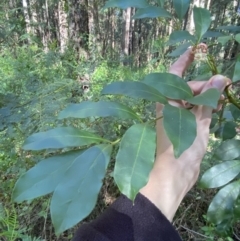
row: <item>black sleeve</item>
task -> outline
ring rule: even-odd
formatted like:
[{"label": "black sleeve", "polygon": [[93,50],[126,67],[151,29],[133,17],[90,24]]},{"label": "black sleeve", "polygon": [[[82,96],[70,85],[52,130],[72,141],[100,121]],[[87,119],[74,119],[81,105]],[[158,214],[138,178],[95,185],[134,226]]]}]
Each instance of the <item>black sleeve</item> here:
[{"label": "black sleeve", "polygon": [[172,225],[153,203],[151,203],[147,198],[140,194],[138,194],[134,202],[134,203],[126,197],[122,195],[101,215],[91,223],[82,225],[75,234],[73,241],[181,241],[181,239]]}]

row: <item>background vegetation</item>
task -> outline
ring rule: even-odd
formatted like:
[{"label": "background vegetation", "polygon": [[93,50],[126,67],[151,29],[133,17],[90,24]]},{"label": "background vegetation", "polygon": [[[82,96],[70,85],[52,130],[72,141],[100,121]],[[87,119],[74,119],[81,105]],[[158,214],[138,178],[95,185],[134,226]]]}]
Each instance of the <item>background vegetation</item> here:
[{"label": "background vegetation", "polygon": [[[46,131],[53,128],[64,126],[70,126],[85,130],[90,130],[112,140],[122,136],[131,123],[128,119],[120,122],[113,118],[103,119],[57,119],[59,113],[71,103],[79,103],[83,101],[116,100],[129,106],[145,120],[154,114],[154,105],[144,100],[131,100],[124,97],[101,96],[101,90],[106,84],[120,80],[141,80],[149,73],[166,71],[171,63],[193,43],[189,39],[175,32],[185,30],[193,35],[195,30],[193,12],[194,6],[210,10],[212,18],[210,29],[202,38],[208,44],[210,53],[214,58],[219,72],[231,78],[236,77],[235,81],[240,79],[239,70],[240,14],[240,1],[218,0],[202,0],[182,1],[187,7],[187,12],[182,18],[177,15],[174,5],[176,1],[152,0],[148,4],[164,8],[172,17],[168,17],[165,12],[154,18],[132,18],[136,13],[141,1],[131,1],[133,7],[128,7],[125,1],[108,1],[107,5],[115,8],[104,8],[106,1],[96,0],[2,0],[0,4],[0,104],[0,176],[1,180],[0,191],[0,239],[10,241],[20,238],[24,240],[70,240],[76,227],[68,230],[56,238],[50,215],[50,195],[18,204],[12,202],[12,193],[16,182],[21,175],[44,159],[61,154],[65,151],[49,149],[32,152],[21,149],[25,140],[34,133]],[[234,203],[230,205],[231,212],[226,212],[221,226],[206,215],[210,204],[218,190],[196,187],[187,196],[181,206],[175,219],[174,224],[184,240],[240,240],[239,213],[239,202],[238,197],[240,185],[238,183]],[[212,138],[202,166],[202,173],[212,166],[222,163],[223,159],[214,157],[214,150],[228,139],[239,140],[238,127],[239,114],[237,109],[228,105],[223,112],[214,116],[212,126]],[[112,157],[94,211],[82,223],[93,219],[107,207],[120,194],[112,178],[113,167],[115,161]],[[185,77],[185,80],[197,79],[207,80],[213,73],[206,62],[196,61]],[[238,100],[238,85],[233,88],[234,97]],[[237,181],[238,175],[227,174],[233,178]],[[220,125],[215,125],[214,120],[221,120]],[[236,159],[240,156],[238,155],[224,160]],[[223,206],[223,212],[230,206]],[[238,150],[239,142],[234,142]]]}]

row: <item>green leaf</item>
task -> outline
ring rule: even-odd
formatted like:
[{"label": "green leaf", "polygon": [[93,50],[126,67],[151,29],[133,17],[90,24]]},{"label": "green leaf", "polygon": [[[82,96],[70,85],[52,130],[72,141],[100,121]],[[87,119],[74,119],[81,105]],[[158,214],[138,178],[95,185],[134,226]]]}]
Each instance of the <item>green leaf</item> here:
[{"label": "green leaf", "polygon": [[90,148],[74,160],[71,166],[67,170],[62,178],[62,180],[55,190],[52,198],[50,207],[52,220],[55,228],[56,234],[58,235],[75,225],[87,216],[88,216],[93,209],[97,201],[98,194],[102,185],[102,181],[105,175],[108,164],[111,156],[112,146],[108,145],[98,145]]},{"label": "green leaf", "polygon": [[162,9],[163,8],[165,3],[165,0],[156,0],[156,1],[159,5]]},{"label": "green leaf", "polygon": [[134,98],[140,98],[145,99],[151,101],[159,102],[164,104],[168,103],[167,102],[166,98],[155,89],[141,82],[131,81],[125,81],[123,82],[115,82],[108,85],[102,90],[102,94],[111,94],[116,95],[116,94],[128,96]]},{"label": "green leaf", "polygon": [[230,161],[224,162],[220,164],[216,165],[205,172],[202,177],[200,182],[200,186],[204,188],[217,188],[227,184],[228,183],[234,179],[240,172],[240,161],[238,160],[233,160],[235,161]]},{"label": "green leaf", "polygon": [[186,13],[188,9],[190,4],[190,0],[173,0],[173,5],[179,19],[182,20]]},{"label": "green leaf", "polygon": [[172,32],[169,38],[169,41],[166,43],[169,45],[173,45],[180,42],[185,41],[195,41],[195,37],[189,33],[190,32],[183,30],[179,30],[181,31],[175,30],[177,31]]},{"label": "green leaf", "polygon": [[233,140],[228,140],[223,142],[216,150],[214,156],[215,159],[224,160],[229,161],[227,160],[232,160],[238,158],[240,155],[240,140],[235,140],[231,139]]},{"label": "green leaf", "polygon": [[136,124],[129,128],[124,135],[121,141],[119,150],[116,157],[116,162],[114,172],[114,179],[118,186],[120,191],[132,200],[134,200],[136,195],[143,186],[145,186],[148,180],[149,174],[152,169],[154,161],[156,145],[156,135],[155,130],[151,127],[145,124]]},{"label": "green leaf", "polygon": [[163,119],[164,129],[174,148],[174,154],[176,158],[180,157],[180,155],[192,145],[196,137],[197,132],[196,131],[196,119],[193,113],[192,113],[188,110],[181,108],[179,108],[166,104],[163,110]]},{"label": "green leaf", "polygon": [[59,119],[70,118],[68,117],[77,118],[98,117],[105,117],[112,116],[117,117],[123,119],[140,119],[136,113],[133,110],[126,106],[122,104],[115,102],[102,101],[94,102],[89,101],[85,101],[78,104],[70,104],[67,108],[60,112],[59,117]]},{"label": "green leaf", "polygon": [[217,224],[220,224],[222,221],[227,220],[232,220],[234,205],[235,202],[239,195],[239,189],[240,181],[236,181],[232,183],[231,183],[224,187],[216,194],[211,203],[208,209],[207,216],[210,222]]},{"label": "green leaf", "polygon": [[240,79],[240,58],[236,63],[234,73],[232,80],[234,82],[239,81]]},{"label": "green leaf", "polygon": [[52,149],[56,149],[68,147],[76,147],[84,145],[87,145],[95,143],[99,143],[105,141],[104,139],[103,139],[99,136],[89,132],[77,129],[78,128],[70,127],[57,127],[59,128],[52,129],[45,132],[42,132],[36,133],[27,138],[27,139],[24,144],[23,149],[26,150],[35,150]]},{"label": "green leaf", "polygon": [[183,54],[188,48],[188,47],[192,46],[191,42],[187,42],[187,43],[182,44],[179,46],[173,51],[169,54],[167,55],[170,57],[177,57]]},{"label": "green leaf", "polygon": [[190,98],[193,97],[192,91],[191,90],[187,83],[181,78],[176,75],[168,73],[151,73],[144,78],[143,82],[159,91],[161,94],[168,98],[174,99],[177,100],[185,100]]},{"label": "green leaf", "polygon": [[236,130],[237,124],[234,122],[228,122],[224,123],[224,124],[222,132],[222,139],[224,140],[231,139],[235,137],[237,133]]},{"label": "green leaf", "polygon": [[138,9],[136,13],[133,17],[133,19],[137,19],[150,18],[155,18],[159,17],[170,18],[172,17],[172,15],[164,9],[160,7],[153,6],[149,6],[149,7]]},{"label": "green leaf", "polygon": [[207,31],[211,24],[211,16],[210,12],[206,9],[202,8],[194,7],[193,11],[194,13],[195,32],[195,34],[198,40],[200,41],[202,37]]},{"label": "green leaf", "polygon": [[221,94],[217,89],[214,88],[206,90],[204,93],[203,93],[188,99],[186,100],[190,103],[196,105],[202,105],[212,107],[214,109],[216,109],[218,104],[218,102],[220,98]]},{"label": "green leaf", "polygon": [[238,109],[235,105],[231,104],[229,108],[233,117],[235,121],[238,121],[240,118],[240,109]]},{"label": "green leaf", "polygon": [[219,32],[211,31],[207,31],[203,36],[203,38],[215,38],[225,36],[223,33]]},{"label": "green leaf", "polygon": [[228,25],[230,26],[220,26],[215,29],[223,30],[226,30],[230,32],[240,32],[240,26]]},{"label": "green leaf", "polygon": [[240,42],[240,34],[236,34],[238,35],[235,35],[235,39],[239,44]]},{"label": "green leaf", "polygon": [[71,151],[63,154],[45,159],[40,162],[20,177],[16,183],[13,192],[12,197],[15,202],[21,202],[27,200],[31,200],[38,197],[48,194],[54,191],[58,184],[61,182],[66,171],[72,164],[78,156],[82,154],[83,151]]},{"label": "green leaf", "polygon": [[125,9],[131,7],[141,8],[145,8],[149,6],[146,0],[111,0],[107,1],[103,9],[104,10],[108,8],[115,7],[122,8],[120,9]]},{"label": "green leaf", "polygon": [[232,37],[230,36],[221,36],[223,37],[218,37],[218,42],[222,44],[224,46],[228,41],[232,39]]}]

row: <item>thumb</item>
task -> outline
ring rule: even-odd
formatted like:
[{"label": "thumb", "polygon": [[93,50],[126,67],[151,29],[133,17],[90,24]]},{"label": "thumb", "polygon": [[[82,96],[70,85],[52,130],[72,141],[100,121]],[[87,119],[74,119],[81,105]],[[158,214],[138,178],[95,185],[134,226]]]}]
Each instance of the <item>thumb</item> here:
[{"label": "thumb", "polygon": [[212,77],[206,84],[203,89],[201,93],[202,93],[209,89],[214,88],[218,89],[221,92],[223,92],[227,84],[231,82],[230,79],[229,79],[224,76],[220,75],[216,75]]}]

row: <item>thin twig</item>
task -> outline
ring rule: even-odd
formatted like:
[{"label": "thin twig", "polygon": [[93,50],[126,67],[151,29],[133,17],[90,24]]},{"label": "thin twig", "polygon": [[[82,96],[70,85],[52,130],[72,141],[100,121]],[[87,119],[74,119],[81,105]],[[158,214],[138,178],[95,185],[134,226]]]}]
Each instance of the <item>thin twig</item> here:
[{"label": "thin twig", "polygon": [[206,236],[195,231],[189,229],[181,225],[179,226],[187,231],[202,237],[209,239],[210,238]]}]

